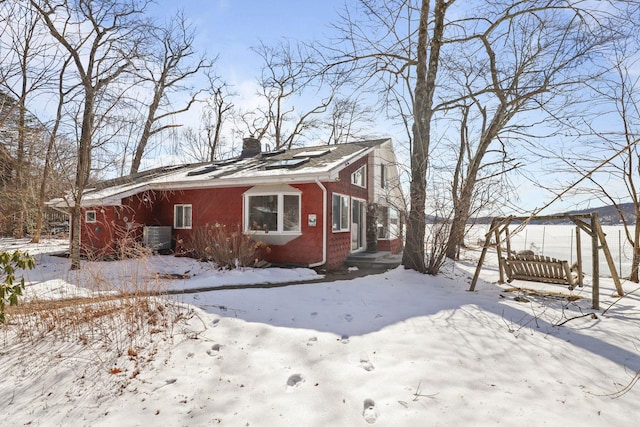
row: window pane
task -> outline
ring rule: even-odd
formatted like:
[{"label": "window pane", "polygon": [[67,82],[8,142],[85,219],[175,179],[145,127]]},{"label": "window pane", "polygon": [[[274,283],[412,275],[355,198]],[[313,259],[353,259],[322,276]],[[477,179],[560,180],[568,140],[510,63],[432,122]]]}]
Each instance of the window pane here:
[{"label": "window pane", "polygon": [[174,228],[182,228],[184,227],[183,216],[183,206],[176,205],[174,209]]},{"label": "window pane", "polygon": [[341,206],[341,196],[333,194],[332,203],[332,228],[335,232],[340,230]]},{"label": "window pane", "polygon": [[251,196],[248,198],[249,210],[249,230],[272,231],[277,231],[278,217],[278,204],[276,195],[268,195],[266,196]]},{"label": "window pane", "polygon": [[299,196],[295,195],[284,195],[283,226],[284,231],[300,231],[299,216],[299,210],[300,206],[299,201]]},{"label": "window pane", "polygon": [[351,183],[358,186],[362,187],[366,187],[366,181],[365,183],[366,174],[366,170],[365,166],[363,166],[351,174]]},{"label": "window pane", "polygon": [[183,220],[184,228],[191,228],[192,226],[192,207],[189,205],[187,205],[183,207]]},{"label": "window pane", "polygon": [[341,197],[341,229],[345,230],[348,229],[349,219],[349,199],[346,197]]},{"label": "window pane", "polygon": [[378,210],[377,226],[378,232],[378,238],[385,239],[389,237],[388,232],[388,213],[389,209],[386,207],[379,207]]},{"label": "window pane", "polygon": [[395,225],[399,224],[398,223],[398,211],[395,209],[391,208],[390,210],[389,208],[389,220],[390,224]]},{"label": "window pane", "polygon": [[174,228],[179,229],[188,229],[192,228],[192,205],[174,205]]}]

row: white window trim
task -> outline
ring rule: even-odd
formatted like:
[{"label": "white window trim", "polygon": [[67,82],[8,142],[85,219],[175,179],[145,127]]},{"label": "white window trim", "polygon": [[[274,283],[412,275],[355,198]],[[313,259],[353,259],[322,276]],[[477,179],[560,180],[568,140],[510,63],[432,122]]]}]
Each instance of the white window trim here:
[{"label": "white window trim", "polygon": [[332,193],[332,218],[335,218],[335,213],[333,210],[333,197],[340,197],[341,201],[340,206],[340,211],[337,216],[342,219],[342,206],[343,208],[342,200],[345,199],[347,200],[347,223],[343,225],[341,220],[339,229],[333,228],[333,219],[332,222],[332,232],[337,233],[346,232],[350,232],[351,218],[351,198],[346,195],[338,193]]},{"label": "white window trim", "polygon": [[[93,210],[88,210],[86,211],[85,212],[85,223],[96,223],[97,221],[97,211]],[[91,220],[89,217],[91,213],[93,217]]]},{"label": "white window trim", "polygon": [[[173,228],[176,229],[192,229],[192,225],[193,223],[192,221],[193,209],[191,204],[175,204],[174,207],[174,221]],[[177,214],[178,208],[183,208],[182,211],[182,220],[183,224],[187,222],[186,220],[185,222],[184,209],[185,207],[189,207],[189,214],[190,212],[188,223],[190,224],[187,226],[183,226],[185,225],[179,227],[177,224],[177,219],[178,215]]]},{"label": "white window trim", "polygon": [[[366,166],[367,165],[363,165],[351,174],[351,184],[362,188],[366,188],[367,181]],[[357,177],[360,172],[362,175],[362,183],[357,182]]]}]

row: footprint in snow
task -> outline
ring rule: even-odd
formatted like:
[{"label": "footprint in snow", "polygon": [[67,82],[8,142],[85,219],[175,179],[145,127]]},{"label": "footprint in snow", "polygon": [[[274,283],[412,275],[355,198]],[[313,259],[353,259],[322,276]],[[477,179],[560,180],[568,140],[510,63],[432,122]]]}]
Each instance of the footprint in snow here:
[{"label": "footprint in snow", "polygon": [[214,356],[218,355],[220,351],[222,346],[219,344],[215,344],[211,347],[212,348],[206,351],[206,352],[208,355],[213,357]]},{"label": "footprint in snow", "polygon": [[317,312],[313,312],[309,315],[313,318],[317,317],[318,313]]},{"label": "footprint in snow", "polygon": [[374,401],[370,399],[365,399],[363,406],[363,417],[367,423],[371,424],[375,423],[378,417],[378,412]]},{"label": "footprint in snow", "polygon": [[317,337],[310,337],[307,342],[307,346],[313,346],[316,342],[317,344],[318,339]]},{"label": "footprint in snow", "polygon": [[353,319],[352,315],[350,314],[346,314],[345,317],[344,317],[347,322],[351,322]]},{"label": "footprint in snow", "polygon": [[359,366],[363,368],[366,371],[371,371],[375,369],[374,365],[365,357],[364,357],[362,358],[361,358]]},{"label": "footprint in snow", "polygon": [[210,323],[212,323],[212,327],[217,327],[220,321],[220,319],[215,319]]},{"label": "footprint in snow", "polygon": [[289,391],[299,387],[304,381],[304,377],[300,374],[292,374],[287,380],[287,390]]}]

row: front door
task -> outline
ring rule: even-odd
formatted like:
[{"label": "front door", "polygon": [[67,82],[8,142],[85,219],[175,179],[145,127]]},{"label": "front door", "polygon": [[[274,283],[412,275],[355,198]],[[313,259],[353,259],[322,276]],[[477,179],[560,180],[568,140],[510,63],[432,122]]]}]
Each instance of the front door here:
[{"label": "front door", "polygon": [[366,216],[365,201],[358,199],[352,199],[352,207],[351,238],[351,251],[354,252],[364,249],[366,241]]}]

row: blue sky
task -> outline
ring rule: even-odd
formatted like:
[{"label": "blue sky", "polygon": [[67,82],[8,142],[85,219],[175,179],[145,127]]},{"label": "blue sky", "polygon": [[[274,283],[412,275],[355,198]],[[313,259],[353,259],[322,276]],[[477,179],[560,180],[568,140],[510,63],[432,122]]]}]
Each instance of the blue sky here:
[{"label": "blue sky", "polygon": [[165,0],[159,0],[157,7],[159,16],[170,16],[180,7],[197,27],[199,43],[212,55],[219,55],[217,69],[224,79],[235,85],[246,79],[254,79],[259,73],[260,63],[250,48],[259,44],[260,39],[269,44],[283,38],[289,38],[293,40],[311,40],[329,32],[331,23],[335,21],[338,11],[344,6],[344,0],[278,0],[274,1],[262,0],[186,0],[179,5]]},{"label": "blue sky", "polygon": [[[334,31],[330,26],[338,21],[338,13],[344,9],[345,0],[212,0],[187,0],[177,5],[165,0],[159,0],[155,8],[158,19],[166,19],[172,16],[178,9],[182,9],[197,28],[199,47],[213,56],[218,55],[216,71],[241,97],[233,100],[236,105],[251,105],[251,98],[256,89],[255,81],[260,71],[261,61],[250,48],[264,41],[268,46],[283,38],[307,41],[315,39],[326,39]],[[541,207],[553,197],[525,182],[520,187],[521,195],[520,206],[530,210]],[[402,130],[389,129],[389,134],[396,142],[396,151],[403,150],[398,145],[407,140]],[[548,213],[564,209],[575,208],[572,202],[566,202],[543,212]]]}]

